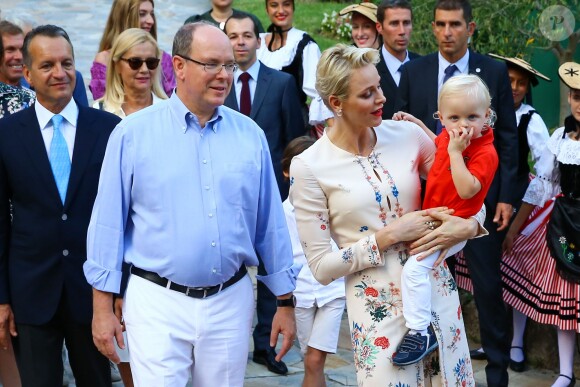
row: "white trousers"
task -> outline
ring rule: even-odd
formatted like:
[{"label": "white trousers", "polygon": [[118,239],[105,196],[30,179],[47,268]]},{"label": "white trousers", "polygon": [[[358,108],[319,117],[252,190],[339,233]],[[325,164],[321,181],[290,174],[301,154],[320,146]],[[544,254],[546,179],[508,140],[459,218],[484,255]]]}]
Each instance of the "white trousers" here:
[{"label": "white trousers", "polygon": [[[430,324],[431,320],[431,285],[429,275],[435,262],[439,256],[440,252],[438,251],[417,262],[418,254],[411,256],[406,262],[402,271],[401,287],[402,293],[403,311],[403,315],[406,321],[406,326],[410,329],[420,331],[426,330]],[[462,242],[453,246],[446,255],[445,258],[455,254],[463,249],[467,242]]]},{"label": "white trousers", "polygon": [[243,386],[247,361],[254,304],[251,280],[248,274],[235,284],[215,295],[205,299],[196,299],[162,287],[140,277],[132,275],[129,280],[124,303],[124,314],[130,350],[130,360],[135,386],[142,387],[184,387],[191,375],[194,387],[219,386]]}]

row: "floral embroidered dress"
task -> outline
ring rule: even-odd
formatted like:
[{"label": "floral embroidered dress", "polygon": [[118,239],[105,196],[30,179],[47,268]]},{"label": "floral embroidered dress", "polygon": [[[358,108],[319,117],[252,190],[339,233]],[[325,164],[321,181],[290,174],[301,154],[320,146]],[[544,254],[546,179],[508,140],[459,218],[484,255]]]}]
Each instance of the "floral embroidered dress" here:
[{"label": "floral embroidered dress", "polygon": [[[432,385],[475,386],[456,285],[445,264],[440,266],[431,273],[432,297],[432,321],[439,343],[439,353],[411,366],[395,367],[390,360],[407,329],[402,314],[401,287],[401,270],[409,254],[404,244],[393,245],[384,252],[379,252],[374,233],[405,213],[420,209],[420,175],[425,176],[433,161],[435,146],[420,128],[409,122],[384,121],[376,130],[377,142],[369,157],[356,156],[335,146],[326,135],[292,161],[290,199],[294,206],[301,242],[312,272],[321,283],[325,284],[339,277],[346,276],[346,298],[358,386],[428,386]],[[339,245],[339,251],[331,251],[331,237]]]},{"label": "floral embroidered dress", "polygon": [[0,119],[24,109],[33,104],[35,100],[35,93],[28,89],[21,87],[16,87],[0,82]]},{"label": "floral embroidered dress", "polygon": [[[575,330],[580,333],[580,284],[563,279],[556,270],[556,262],[552,257],[546,243],[546,228],[553,205],[553,197],[560,194],[580,201],[580,141],[574,141],[564,134],[564,127],[556,130],[548,141],[542,155],[536,165],[537,176],[531,182],[523,199],[524,202],[538,206],[531,215],[528,222],[515,239],[511,253],[503,255],[502,268],[502,277],[504,285],[504,298],[507,303],[533,320],[545,324],[556,325],[563,330]],[[561,240],[562,248],[570,251],[577,250],[577,246],[569,246],[564,236]],[[576,122],[569,123],[574,127]]]}]

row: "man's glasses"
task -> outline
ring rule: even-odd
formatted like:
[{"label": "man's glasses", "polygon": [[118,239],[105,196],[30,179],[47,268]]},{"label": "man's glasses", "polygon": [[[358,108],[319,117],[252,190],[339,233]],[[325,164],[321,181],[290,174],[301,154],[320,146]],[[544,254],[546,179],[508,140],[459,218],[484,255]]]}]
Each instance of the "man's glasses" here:
[{"label": "man's glasses", "polygon": [[139,70],[142,66],[145,62],[147,69],[151,70],[155,70],[158,66],[160,61],[160,59],[152,57],[148,58],[144,60],[140,58],[136,57],[133,57],[129,58],[119,58],[122,60],[128,63],[129,67],[133,70]]},{"label": "man's glasses", "polygon": [[232,74],[238,69],[238,65],[234,63],[223,64],[211,63],[203,63],[183,55],[178,55],[178,56],[188,61],[190,61],[196,64],[203,66],[205,71],[211,74],[217,74],[222,71],[222,67],[228,74]]}]

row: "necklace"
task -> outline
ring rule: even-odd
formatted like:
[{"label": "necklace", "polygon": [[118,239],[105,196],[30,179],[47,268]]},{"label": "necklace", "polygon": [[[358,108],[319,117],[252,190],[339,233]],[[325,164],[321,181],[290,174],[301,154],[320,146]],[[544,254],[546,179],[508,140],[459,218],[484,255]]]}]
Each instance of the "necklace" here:
[{"label": "necklace", "polygon": [[[380,153],[376,153],[373,146],[370,153],[367,157],[355,155],[355,162],[361,167],[366,179],[375,193],[375,200],[378,204],[379,208],[379,217],[385,227],[387,224],[387,211],[383,203],[383,196],[380,190],[379,184],[373,181],[372,177],[364,163],[364,159],[366,158],[370,164],[373,170],[379,170],[385,176],[390,187],[392,195],[395,199],[394,213],[392,216],[393,218],[402,216],[403,210],[398,200],[399,192],[392,176],[379,160]],[[390,199],[388,195],[386,195],[387,204],[389,211],[393,211]]]}]

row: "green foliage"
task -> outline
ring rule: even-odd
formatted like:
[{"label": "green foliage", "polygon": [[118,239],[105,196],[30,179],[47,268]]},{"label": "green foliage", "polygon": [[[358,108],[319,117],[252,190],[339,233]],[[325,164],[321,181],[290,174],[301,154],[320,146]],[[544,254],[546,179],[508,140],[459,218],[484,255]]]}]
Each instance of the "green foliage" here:
[{"label": "green foliage", "polygon": [[[517,56],[528,60],[531,52],[530,47],[549,47],[550,43],[540,32],[538,21],[542,10],[557,3],[553,0],[471,0],[475,22],[477,27],[470,46],[475,50],[482,53],[493,52],[502,55]],[[308,32],[317,42],[322,51],[340,41],[351,41],[346,32],[347,25],[339,20],[332,28],[333,12],[336,13],[345,6],[345,1],[313,0],[296,0],[295,26]],[[412,51],[424,54],[436,51],[437,47],[431,28],[434,6],[437,0],[413,0],[413,30],[410,47]],[[264,0],[235,0],[235,8],[250,12],[259,17],[266,28],[270,23],[266,13]],[[576,21],[580,24],[580,7],[577,0],[562,0],[557,2],[568,7],[574,14]],[[379,0],[373,0],[377,5]],[[356,1],[347,1],[348,4]],[[341,31],[335,31],[340,27]],[[324,29],[335,30],[334,32]]]},{"label": "green foliage", "polygon": [[[471,47],[476,51],[484,54],[491,52],[502,55],[519,57],[529,60],[531,53],[530,46],[549,48],[550,42],[541,33],[539,26],[539,19],[542,11],[551,5],[556,3],[552,0],[472,0],[473,18],[476,25],[476,30],[472,38]],[[424,0],[414,3],[413,31],[410,48],[414,51],[424,54],[435,51],[437,47],[432,31],[433,12],[436,0]],[[580,18],[578,0],[566,0],[559,2],[570,9],[578,22]]]},{"label": "green foliage", "polygon": [[352,27],[350,23],[350,19],[347,17],[340,16],[337,12],[333,10],[330,14],[325,12],[321,24],[321,33],[330,38],[336,38],[337,40],[346,41],[346,42],[351,41],[351,35]]}]

